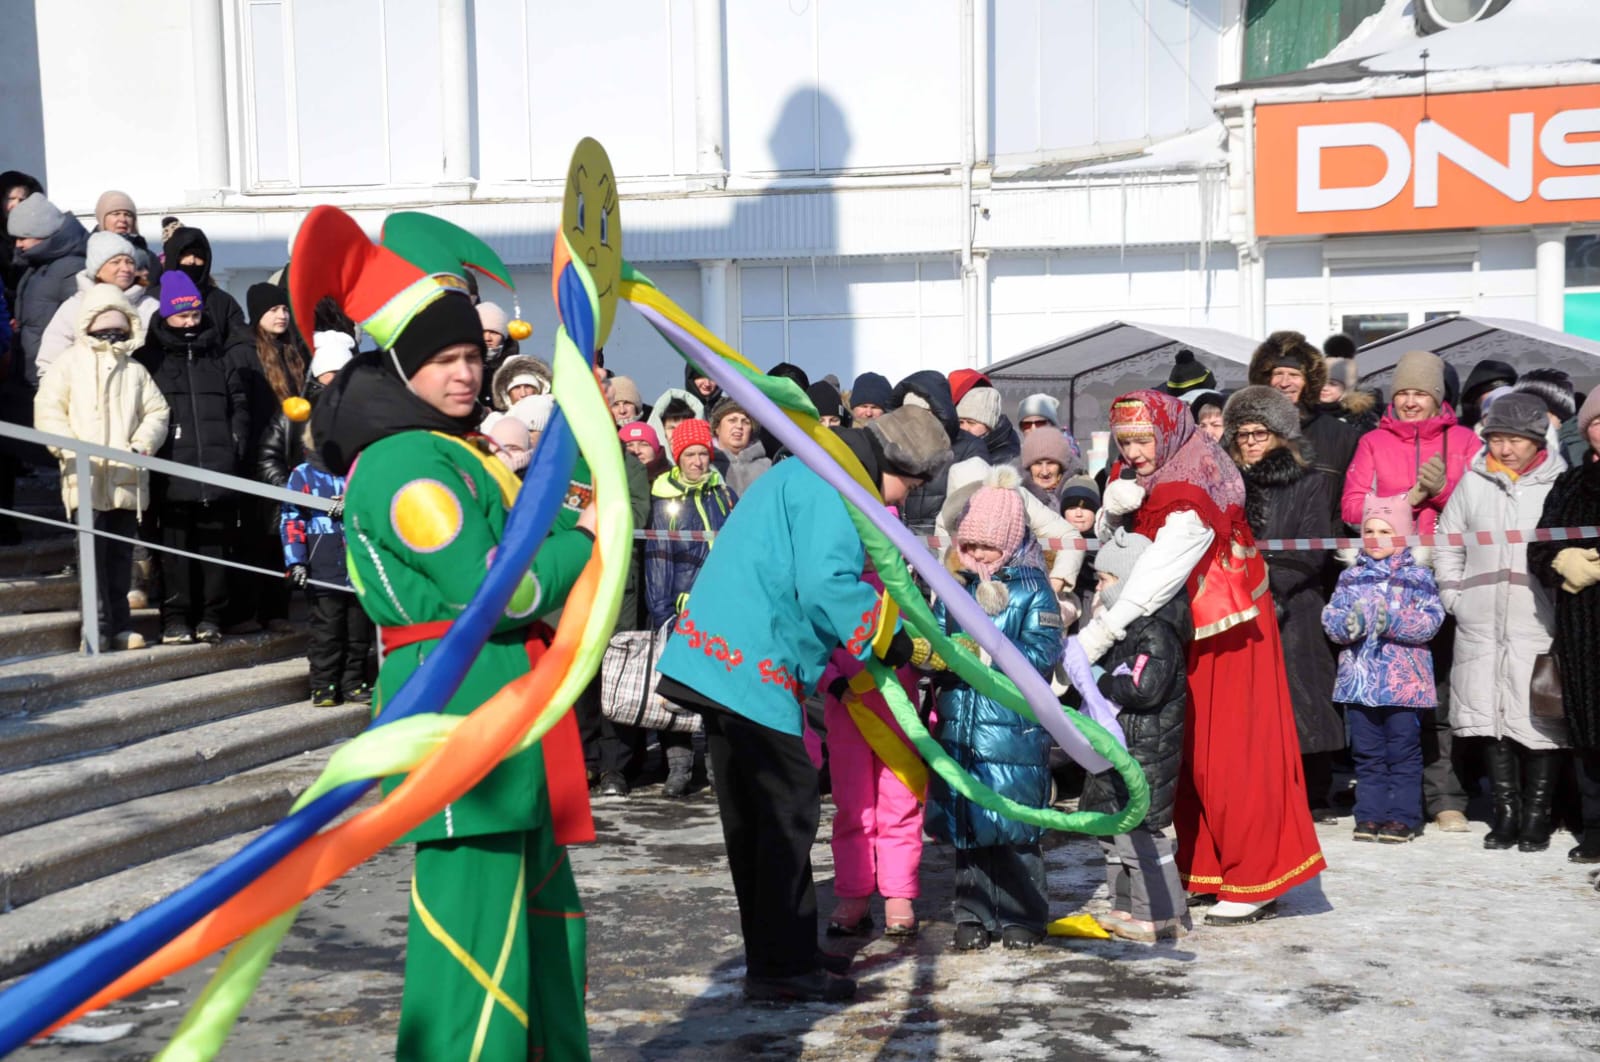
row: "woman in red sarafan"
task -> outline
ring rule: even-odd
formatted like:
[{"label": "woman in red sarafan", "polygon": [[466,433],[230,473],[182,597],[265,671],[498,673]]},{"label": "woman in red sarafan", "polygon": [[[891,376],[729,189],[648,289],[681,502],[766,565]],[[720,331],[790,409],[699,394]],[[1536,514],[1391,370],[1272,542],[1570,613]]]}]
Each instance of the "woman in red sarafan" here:
[{"label": "woman in red sarafan", "polygon": [[1277,897],[1321,872],[1325,864],[1307,807],[1295,728],[1265,563],[1257,551],[1245,516],[1243,479],[1224,451],[1197,429],[1183,402],[1145,389],[1124,395],[1113,404],[1111,422],[1121,460],[1112,468],[1097,529],[1103,538],[1119,522],[1154,540],[1127,580],[1117,603],[1087,624],[1079,640],[1092,661],[1119,639],[1132,619],[1153,612],[1182,590],[1190,595],[1195,631],[1188,657],[1189,711],[1174,819],[1180,876],[1190,893],[1217,896],[1206,925],[1240,925],[1273,915]]}]

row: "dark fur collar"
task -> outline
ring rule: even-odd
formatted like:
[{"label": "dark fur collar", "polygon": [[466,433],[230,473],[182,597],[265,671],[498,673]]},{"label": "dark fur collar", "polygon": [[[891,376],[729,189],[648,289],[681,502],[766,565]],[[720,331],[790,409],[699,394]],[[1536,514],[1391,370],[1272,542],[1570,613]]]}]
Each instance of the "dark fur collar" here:
[{"label": "dark fur collar", "polygon": [[1299,464],[1289,449],[1281,447],[1270,452],[1257,465],[1240,467],[1246,491],[1246,515],[1253,534],[1264,535],[1269,514],[1269,499],[1274,490],[1292,486],[1307,474],[1308,470]]}]

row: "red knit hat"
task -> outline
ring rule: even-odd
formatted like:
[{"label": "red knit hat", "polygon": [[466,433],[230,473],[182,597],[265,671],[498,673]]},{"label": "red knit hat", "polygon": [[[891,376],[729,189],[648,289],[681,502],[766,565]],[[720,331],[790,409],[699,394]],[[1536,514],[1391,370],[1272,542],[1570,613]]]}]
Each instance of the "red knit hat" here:
[{"label": "red knit hat", "polygon": [[671,438],[671,447],[673,463],[678,464],[683,452],[691,446],[700,445],[710,450],[713,444],[713,435],[709,424],[704,420],[695,418],[683,421],[676,426]]},{"label": "red knit hat", "polygon": [[978,385],[992,386],[991,382],[987,376],[973,369],[960,369],[950,372],[948,378],[950,384],[953,402],[960,403],[967,393]]}]

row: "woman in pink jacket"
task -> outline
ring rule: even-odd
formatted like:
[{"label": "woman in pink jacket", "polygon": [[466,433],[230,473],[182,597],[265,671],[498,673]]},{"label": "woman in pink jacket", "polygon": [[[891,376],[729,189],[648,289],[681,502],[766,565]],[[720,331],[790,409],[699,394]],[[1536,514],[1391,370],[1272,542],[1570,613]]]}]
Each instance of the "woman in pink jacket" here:
[{"label": "woman in pink jacket", "polygon": [[1341,501],[1342,518],[1354,528],[1361,525],[1363,500],[1371,493],[1384,497],[1406,494],[1419,533],[1433,533],[1439,514],[1483,443],[1471,429],[1459,425],[1452,409],[1445,402],[1443,362],[1432,352],[1414,351],[1402,356],[1394,372],[1392,404],[1377,428],[1360,439],[1348,470]]}]

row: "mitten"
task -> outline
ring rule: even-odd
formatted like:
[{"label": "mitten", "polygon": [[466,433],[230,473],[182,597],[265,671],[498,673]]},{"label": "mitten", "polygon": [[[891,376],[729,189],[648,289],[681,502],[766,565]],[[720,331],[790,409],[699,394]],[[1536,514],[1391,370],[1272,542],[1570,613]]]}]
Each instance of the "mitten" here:
[{"label": "mitten", "polygon": [[1084,626],[1077,636],[1080,645],[1091,663],[1097,660],[1118,640],[1109,627],[1101,618],[1097,617]]},{"label": "mitten", "polygon": [[305,589],[309,580],[309,571],[307,565],[300,563],[295,563],[288,568],[287,576],[296,588]]},{"label": "mitten", "polygon": [[1600,582],[1600,550],[1569,547],[1559,552],[1552,563],[1553,569],[1563,578],[1562,589],[1575,594]]},{"label": "mitten", "polygon": [[1422,491],[1425,497],[1437,496],[1446,486],[1445,465],[1441,454],[1434,454],[1418,468],[1416,487]]},{"label": "mitten", "polygon": [[1365,627],[1365,619],[1360,609],[1352,608],[1347,614],[1345,622],[1345,631],[1351,641],[1361,638]]},{"label": "mitten", "polygon": [[341,520],[344,507],[344,495],[336,495],[332,500],[333,506],[328,512],[328,516],[334,520]]},{"label": "mitten", "polygon": [[1108,483],[1103,497],[1102,508],[1113,515],[1123,515],[1137,511],[1145,499],[1145,490],[1133,479],[1118,479]]},{"label": "mitten", "polygon": [[1371,632],[1375,635],[1380,635],[1386,631],[1388,626],[1387,599],[1380,597],[1374,602],[1370,624]]}]

